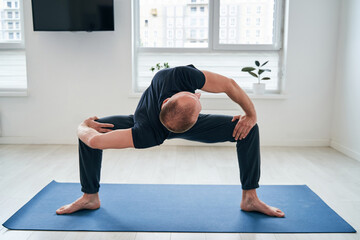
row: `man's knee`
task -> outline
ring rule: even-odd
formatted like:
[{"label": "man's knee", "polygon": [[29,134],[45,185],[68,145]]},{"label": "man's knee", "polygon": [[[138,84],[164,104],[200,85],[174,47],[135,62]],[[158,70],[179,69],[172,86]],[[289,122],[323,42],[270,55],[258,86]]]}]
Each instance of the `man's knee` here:
[{"label": "man's knee", "polygon": [[237,142],[241,142],[240,143],[244,141],[247,141],[248,139],[259,138],[259,129],[258,124],[255,124],[249,132],[247,136],[243,139],[242,140],[238,139]]}]

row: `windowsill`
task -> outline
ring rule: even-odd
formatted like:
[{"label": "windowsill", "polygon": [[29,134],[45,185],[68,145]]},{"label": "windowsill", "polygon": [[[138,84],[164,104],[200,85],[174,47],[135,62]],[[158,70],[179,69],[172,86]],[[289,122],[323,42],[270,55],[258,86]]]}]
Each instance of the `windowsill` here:
[{"label": "windowsill", "polygon": [[[256,95],[251,93],[247,93],[250,98],[251,99],[270,100],[279,100],[286,99],[289,97],[285,94],[277,93],[266,93],[262,95]],[[201,98],[204,99],[229,99],[229,97],[224,93],[212,94],[214,93],[204,93],[202,92]],[[133,92],[128,95],[129,98],[140,98],[142,94],[142,93],[137,92]]]},{"label": "windowsill", "polygon": [[0,97],[24,97],[28,96],[28,94],[27,90],[15,90],[17,91],[9,90],[0,90]]}]

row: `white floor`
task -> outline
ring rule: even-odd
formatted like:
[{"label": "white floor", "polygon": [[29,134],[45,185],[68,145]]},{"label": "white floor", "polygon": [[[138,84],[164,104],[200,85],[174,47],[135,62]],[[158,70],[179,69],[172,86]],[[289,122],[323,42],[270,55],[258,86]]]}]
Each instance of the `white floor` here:
[{"label": "white floor", "polygon": [[[123,150],[105,150],[103,159],[102,182],[113,183],[205,184],[239,184],[237,161],[235,147],[220,147],[162,146],[144,150],[127,149]],[[360,231],[360,162],[349,158],[330,148],[293,148],[262,148],[262,175],[260,184],[306,184],[324,200],[332,208],[358,231]],[[0,222],[3,223],[7,219],[53,179],[62,182],[79,182],[78,169],[77,146],[71,145],[0,145],[0,212]],[[258,239],[282,240],[303,239],[339,239],[360,240],[360,234],[225,234],[203,233],[155,233],[133,232],[66,232],[44,231],[12,231],[0,226],[0,239],[27,239],[31,240],[40,239],[49,239],[53,240],[62,239],[97,239],[156,240],[185,240]]]}]

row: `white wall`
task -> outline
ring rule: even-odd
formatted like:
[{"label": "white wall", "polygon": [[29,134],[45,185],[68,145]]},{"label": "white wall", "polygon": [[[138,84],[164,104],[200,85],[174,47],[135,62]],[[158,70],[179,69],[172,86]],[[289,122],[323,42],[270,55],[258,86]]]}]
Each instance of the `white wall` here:
[{"label": "white wall", "polygon": [[[29,88],[29,96],[20,98],[14,97],[0,97],[0,119],[2,131],[1,143],[76,143],[76,126],[86,117],[95,115],[100,116],[133,113],[139,98],[130,97],[132,76],[131,69],[131,5],[129,0],[115,0],[115,20],[116,30],[112,32],[75,33],[69,32],[33,32],[30,1],[24,1],[25,9],[27,63]],[[290,0],[288,42],[286,66],[287,70],[285,92],[288,98],[279,100],[253,99],[257,109],[263,145],[329,145],[332,112],[333,84],[335,80],[336,49],[338,30],[337,28],[340,0]],[[235,104],[223,99],[202,99],[204,112],[212,112],[229,114],[237,113]]]},{"label": "white wall", "polygon": [[355,0],[342,1],[339,36],[337,68],[335,95],[332,130],[332,137],[331,146],[360,161],[360,92],[360,79],[358,71],[359,69],[360,45],[360,30],[359,26],[360,18],[360,1]]}]

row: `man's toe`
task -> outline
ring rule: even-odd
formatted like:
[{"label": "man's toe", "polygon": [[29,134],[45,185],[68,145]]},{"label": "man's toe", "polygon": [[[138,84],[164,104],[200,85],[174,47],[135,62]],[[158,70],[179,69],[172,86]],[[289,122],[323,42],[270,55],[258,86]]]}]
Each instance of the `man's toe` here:
[{"label": "man's toe", "polygon": [[66,209],[66,206],[64,206],[62,207],[57,210],[56,211],[57,214],[64,214]]}]

